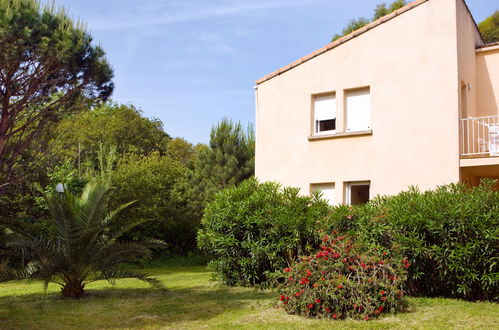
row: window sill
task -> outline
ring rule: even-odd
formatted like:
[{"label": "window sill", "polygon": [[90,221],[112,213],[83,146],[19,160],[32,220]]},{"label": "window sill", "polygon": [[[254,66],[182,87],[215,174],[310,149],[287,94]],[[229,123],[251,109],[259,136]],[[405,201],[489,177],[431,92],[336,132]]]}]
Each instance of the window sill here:
[{"label": "window sill", "polygon": [[372,129],[368,129],[370,130],[342,132],[341,132],[329,134],[316,135],[308,136],[308,140],[311,141],[321,140],[326,139],[341,138],[346,137],[359,136],[372,135]]}]

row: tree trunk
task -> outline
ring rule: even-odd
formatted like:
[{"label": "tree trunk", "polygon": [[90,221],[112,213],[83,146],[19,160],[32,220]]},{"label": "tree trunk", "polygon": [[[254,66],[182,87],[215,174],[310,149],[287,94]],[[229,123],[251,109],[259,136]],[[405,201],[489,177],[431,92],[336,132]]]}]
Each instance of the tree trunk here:
[{"label": "tree trunk", "polygon": [[68,282],[62,287],[61,292],[63,297],[68,298],[81,298],[84,294],[84,286],[81,282],[77,281],[71,281],[69,282]]}]

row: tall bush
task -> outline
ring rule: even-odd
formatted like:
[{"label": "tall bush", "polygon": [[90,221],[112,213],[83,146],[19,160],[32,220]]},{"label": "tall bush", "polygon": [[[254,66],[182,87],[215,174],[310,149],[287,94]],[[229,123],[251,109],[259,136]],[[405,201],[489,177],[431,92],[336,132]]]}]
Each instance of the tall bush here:
[{"label": "tall bush", "polygon": [[175,185],[185,169],[182,164],[168,156],[162,156],[157,153],[153,153],[147,156],[141,156],[130,154],[122,157],[118,162],[117,168],[111,173],[111,180],[116,189],[112,200],[113,204],[119,204],[131,200],[136,200],[135,204],[123,211],[119,216],[123,219],[134,218],[149,221],[145,224],[127,233],[127,238],[140,239],[154,238],[164,240],[167,244],[167,249],[161,249],[161,253],[180,254],[186,254],[196,248],[195,240],[199,222],[194,222],[183,214],[172,194]]},{"label": "tall bush", "polygon": [[320,246],[320,237],[316,230],[317,222],[323,221],[329,211],[327,203],[315,197],[301,196],[296,188],[282,188],[276,183],[259,183],[256,179],[252,178],[245,181],[237,187],[224,190],[218,193],[206,207],[201,229],[198,233],[198,245],[204,251],[212,255],[214,259],[211,264],[216,275],[224,284],[246,286],[259,285],[268,285],[272,273],[290,265],[300,255],[306,254]]},{"label": "tall bush", "polygon": [[344,207],[335,210],[329,224],[330,228],[340,228],[344,232],[351,232],[359,239],[373,245],[389,249],[393,247],[399,248],[400,253],[410,259],[412,264],[409,274],[408,286],[412,293],[427,296],[441,296],[462,298],[474,300],[478,299],[499,300],[499,192],[494,191],[494,181],[488,181],[477,187],[470,189],[463,184],[454,184],[443,186],[431,191],[421,192],[416,187],[395,196],[378,198],[366,205],[353,208],[346,214]]}]

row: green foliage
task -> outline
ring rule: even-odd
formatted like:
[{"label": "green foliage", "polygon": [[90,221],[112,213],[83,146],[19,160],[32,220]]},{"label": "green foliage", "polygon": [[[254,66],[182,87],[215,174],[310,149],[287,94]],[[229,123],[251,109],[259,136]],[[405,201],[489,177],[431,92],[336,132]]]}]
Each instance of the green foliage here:
[{"label": "green foliage", "polygon": [[170,157],[180,162],[186,167],[191,168],[195,162],[196,152],[196,147],[182,138],[175,138],[170,140],[167,145],[166,152]]},{"label": "green foliage", "polygon": [[136,203],[122,212],[119,217],[124,220],[130,218],[148,221],[148,223],[129,232],[126,236],[133,239],[156,238],[167,242],[168,248],[165,252],[176,254],[184,254],[196,248],[195,237],[199,224],[183,214],[182,209],[172,195],[174,186],[185,169],[182,164],[168,156],[162,156],[156,153],[146,156],[132,154],[126,155],[119,160],[116,170],[111,175],[112,184],[117,188],[113,198],[113,203],[118,205],[130,200],[136,200]]},{"label": "green foliage", "polygon": [[238,186],[221,191],[217,194],[212,202],[207,205],[198,236],[198,244],[201,250],[213,256],[212,266],[215,274],[222,282],[228,285],[253,286],[258,284],[263,286],[270,285],[271,274],[290,264],[300,255],[306,254],[319,246],[320,238],[315,230],[315,222],[323,220],[329,209],[326,202],[313,197],[300,196],[296,188],[282,188],[276,183],[258,183],[256,179],[252,178],[245,181]]},{"label": "green foliage", "polygon": [[364,18],[359,18],[356,20],[351,20],[346,27],[342,30],[341,34],[335,34],[332,39],[332,42],[344,36],[349,34],[354,31],[359,29],[373,21],[374,21],[388,14],[405,6],[407,2],[404,0],[396,0],[389,5],[385,3],[378,4],[375,9],[373,18],[371,20]]},{"label": "green foliage", "polygon": [[206,205],[220,189],[232,187],[254,175],[254,134],[250,125],[245,132],[240,123],[235,123],[228,119],[224,119],[211,129],[209,146],[201,145],[196,146],[196,150],[192,170],[186,171],[184,176],[180,180],[175,189],[175,195],[179,205],[183,206],[182,213],[191,219],[193,223],[199,223]]},{"label": "green foliage", "polygon": [[52,161],[70,160],[78,167],[95,167],[97,162],[97,155],[101,145],[115,147],[118,155],[129,153],[134,153],[142,155],[147,155],[153,152],[165,153],[170,138],[163,130],[161,120],[145,118],[140,111],[131,105],[122,105],[107,103],[94,109],[80,112],[61,121],[55,128],[49,146],[53,153]]},{"label": "green foliage", "polygon": [[487,18],[482,22],[478,24],[478,27],[486,43],[491,43],[499,41],[499,10],[496,10],[492,15]]},{"label": "green foliage", "polygon": [[356,30],[357,30],[370,23],[370,20],[369,20],[365,18],[359,18],[355,20],[351,20],[347,25],[342,31],[341,34],[335,34],[332,39],[332,41],[334,41]]},{"label": "green foliage", "polygon": [[378,198],[363,206],[353,208],[346,216],[343,208],[336,209],[330,223],[331,228],[347,230],[360,240],[387,249],[397,248],[401,254],[408,257],[412,264],[409,274],[408,288],[412,293],[427,296],[439,296],[454,297],[474,300],[478,299],[499,300],[499,192],[494,191],[494,182],[487,181],[478,187],[471,189],[462,184],[443,186],[433,191],[421,192],[415,188],[391,197]]},{"label": "green foliage", "polygon": [[162,246],[162,242],[157,240],[125,241],[120,239],[122,235],[145,221],[132,218],[118,221],[116,215],[131,203],[119,205],[115,210],[108,207],[112,190],[106,182],[94,181],[86,185],[80,197],[66,190],[62,197],[57,193],[43,194],[52,218],[53,231],[48,235],[36,235],[16,229],[5,229],[7,249],[3,251],[4,256],[21,256],[30,262],[20,269],[12,269],[4,263],[0,270],[0,281],[29,278],[43,281],[46,288],[50,282],[60,285],[62,296],[77,298],[83,296],[85,285],[94,281],[105,280],[113,284],[116,279],[125,278],[137,278],[159,288],[162,284],[155,279],[125,266],[125,264],[140,264],[142,258],[151,256],[150,248]]},{"label": "green foliage", "polygon": [[24,175],[15,167],[24,152],[38,137],[46,125],[56,119],[63,113],[68,112],[74,104],[83,98],[90,100],[103,100],[109,97],[113,89],[112,77],[113,73],[101,48],[92,44],[92,38],[81,23],[74,23],[65,10],[55,10],[53,6],[41,6],[37,0],[0,0],[0,87],[3,92],[0,97],[0,171],[0,188],[17,180]]},{"label": "green foliage", "polygon": [[230,119],[224,119],[211,130],[209,148],[202,150],[199,154],[196,169],[198,173],[205,177],[208,184],[208,188],[205,194],[210,194],[221,189],[233,186],[252,176],[254,172],[254,137],[252,127],[248,127],[247,132],[245,132],[241,124],[232,122]]},{"label": "green foliage", "polygon": [[374,14],[373,21],[378,19],[386,15],[390,14],[390,13],[403,7],[407,4],[405,0],[397,0],[393,2],[387,7],[386,3],[378,4],[376,7]]},{"label": "green foliage", "polygon": [[280,299],[282,308],[289,313],[310,317],[339,319],[352,318],[368,320],[377,317],[383,313],[399,311],[403,305],[403,292],[402,287],[406,277],[406,270],[409,266],[408,260],[392,259],[387,251],[373,251],[368,255],[363,254],[357,246],[344,237],[332,238],[324,236],[322,249],[314,255],[308,257],[304,257],[289,268],[284,269],[285,281],[279,288],[281,294]]}]

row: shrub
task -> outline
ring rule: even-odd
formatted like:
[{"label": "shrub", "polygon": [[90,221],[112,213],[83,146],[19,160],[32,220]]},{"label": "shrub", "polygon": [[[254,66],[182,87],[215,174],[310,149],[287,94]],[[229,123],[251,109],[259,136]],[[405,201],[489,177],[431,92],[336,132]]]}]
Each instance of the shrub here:
[{"label": "shrub", "polygon": [[321,222],[330,210],[326,202],[310,196],[300,196],[296,188],[281,188],[277,183],[260,183],[255,179],[248,179],[237,187],[221,191],[215,196],[213,201],[207,205],[201,229],[198,233],[198,245],[205,252],[212,255],[214,259],[211,264],[215,274],[222,282],[228,285],[250,286],[259,284],[263,286],[269,285],[272,273],[289,265],[300,255],[307,254],[319,246],[321,239],[316,230],[317,222]]},{"label": "shrub", "polygon": [[167,242],[167,248],[161,250],[161,254],[186,254],[196,248],[195,239],[199,223],[185,216],[172,193],[175,185],[185,168],[177,161],[168,156],[162,156],[155,152],[147,156],[140,156],[131,154],[123,156],[119,161],[116,170],[111,173],[112,184],[117,188],[112,200],[113,204],[120,204],[130,200],[138,201],[129,208],[125,209],[119,216],[123,220],[133,218],[148,221],[145,224],[129,232],[126,237],[130,239],[144,239],[155,238]]},{"label": "shrub", "polygon": [[[127,207],[130,203],[120,205],[115,208],[108,207],[112,191],[108,183],[95,180],[86,184],[81,195],[76,195],[67,189],[61,197],[57,192],[46,193],[40,188],[51,216],[52,231],[45,235],[34,235],[35,233],[25,232],[20,228],[2,228],[5,232],[4,238],[6,248],[0,251],[0,282],[23,279],[43,280],[45,290],[50,282],[60,286],[63,297],[79,298],[83,296],[86,285],[94,281],[106,280],[113,285],[117,279],[128,278],[136,278],[160,289],[163,285],[160,281],[130,267],[141,263],[142,259],[151,257],[151,248],[159,248],[163,246],[163,242],[156,240],[126,241],[122,240],[122,235],[145,221],[132,218],[118,222],[117,214]],[[18,269],[7,266],[10,257],[28,260],[27,265],[21,265]],[[112,224],[119,224],[117,229],[113,230]]]},{"label": "shrub", "polygon": [[341,319],[350,317],[368,320],[388,311],[395,311],[403,305],[403,296],[402,285],[406,277],[406,270],[409,266],[409,262],[405,259],[392,259],[390,251],[375,251],[369,255],[359,253],[359,248],[344,237],[334,239],[324,236],[324,245],[319,252],[312,256],[306,257],[289,268],[284,269],[286,280],[280,287],[280,299],[282,308],[289,313],[311,317]]},{"label": "shrub", "polygon": [[409,272],[408,288],[411,293],[427,296],[444,296],[475,300],[480,299],[497,300],[499,296],[499,192],[494,191],[494,181],[485,181],[480,186],[470,189],[462,184],[454,184],[443,186],[431,191],[420,192],[416,187],[395,196],[378,198],[363,206],[352,208],[346,220],[344,208],[335,209],[329,223],[330,228],[341,228],[343,233],[349,232],[355,235],[357,239],[387,249],[399,247],[400,254],[408,257],[413,265]]}]

